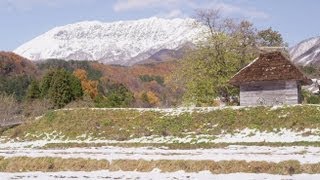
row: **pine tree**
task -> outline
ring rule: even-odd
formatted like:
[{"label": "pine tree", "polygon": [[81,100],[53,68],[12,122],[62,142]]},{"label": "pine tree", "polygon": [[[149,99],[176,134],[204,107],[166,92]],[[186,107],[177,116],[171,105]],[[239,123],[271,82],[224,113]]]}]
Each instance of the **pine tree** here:
[{"label": "pine tree", "polygon": [[50,89],[49,87],[48,95],[53,102],[56,107],[61,108],[65,105],[74,100],[73,93],[71,86],[71,82],[66,71],[62,70],[57,70],[59,71],[56,71],[50,84]]},{"label": "pine tree", "polygon": [[26,98],[29,99],[36,99],[41,97],[41,92],[40,90],[38,81],[34,80],[32,80],[32,81],[28,88]]},{"label": "pine tree", "polygon": [[55,71],[57,70],[50,70],[50,71],[46,73],[44,77],[42,79],[40,87],[41,95],[42,98],[46,98],[48,96],[48,92],[50,88],[52,80],[53,80],[53,76],[55,75]]},{"label": "pine tree", "polygon": [[80,80],[70,73],[62,69],[58,69],[60,70],[53,70],[47,73],[43,79],[41,87],[41,93],[42,97],[45,97],[49,99],[53,102],[54,106],[58,108],[61,108],[72,101],[73,101],[83,96],[83,93]]}]

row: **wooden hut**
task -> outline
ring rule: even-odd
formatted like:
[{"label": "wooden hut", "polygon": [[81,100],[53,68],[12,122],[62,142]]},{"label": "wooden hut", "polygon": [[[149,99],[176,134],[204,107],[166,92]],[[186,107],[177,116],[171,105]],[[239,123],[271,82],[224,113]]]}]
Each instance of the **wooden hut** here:
[{"label": "wooden hut", "polygon": [[292,64],[290,60],[284,54],[279,51],[273,52],[263,53],[256,59],[248,65],[239,71],[230,81],[231,84],[240,88],[240,105],[242,106],[273,105],[296,104],[301,103],[301,85],[307,85],[312,84],[312,81],[305,76],[296,66]]}]

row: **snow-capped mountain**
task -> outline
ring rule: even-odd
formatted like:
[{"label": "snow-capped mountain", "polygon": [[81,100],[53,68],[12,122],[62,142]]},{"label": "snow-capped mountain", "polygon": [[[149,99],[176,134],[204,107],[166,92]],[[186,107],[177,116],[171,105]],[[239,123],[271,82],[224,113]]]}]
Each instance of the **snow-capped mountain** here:
[{"label": "snow-capped mountain", "polygon": [[292,60],[295,64],[305,66],[311,65],[315,65],[319,66],[320,64],[320,36],[318,37],[316,37],[305,40],[301,42],[295,46],[291,48],[290,48],[289,52]]},{"label": "snow-capped mountain", "polygon": [[191,42],[196,42],[198,35],[202,32],[202,28],[194,28],[195,19],[164,19],[153,17],[154,18],[144,19],[133,21],[123,21],[107,23],[96,21],[88,21],[57,27],[39,36],[17,48],[14,52],[32,60],[40,60],[54,58],[81,60],[97,60],[103,63],[110,64],[132,65],[138,63],[147,59],[156,53],[163,49],[176,50]]}]

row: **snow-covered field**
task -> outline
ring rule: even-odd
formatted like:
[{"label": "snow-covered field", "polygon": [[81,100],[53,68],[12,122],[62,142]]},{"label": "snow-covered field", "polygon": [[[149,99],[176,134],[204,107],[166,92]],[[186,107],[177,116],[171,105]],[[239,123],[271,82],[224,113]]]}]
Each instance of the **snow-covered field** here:
[{"label": "snow-covered field", "polygon": [[197,179],[202,180],[221,180],[219,179],[228,180],[232,180],[237,179],[241,180],[243,179],[258,180],[285,179],[289,180],[293,179],[306,180],[316,180],[320,179],[320,174],[299,174],[290,176],[288,175],[257,174],[249,173],[242,173],[220,174],[213,174],[208,171],[204,171],[197,173],[188,173],[181,171],[170,173],[162,173],[156,169],[151,172],[134,172],[114,171],[116,172],[104,171],[82,172],[83,171],[75,172],[69,172],[71,171],[63,172],[39,172],[17,173],[0,173],[1,180],[12,179],[26,179],[30,180],[35,179],[51,180],[62,179],[84,179],[88,180],[93,179],[125,179],[129,180],[136,179],[144,180],[157,179],[161,180],[164,179],[187,180],[193,180]]},{"label": "snow-covered field", "polygon": [[198,135],[191,133],[187,134],[183,137],[167,136],[160,136],[154,135],[137,138],[133,138],[128,140],[121,141],[104,139],[98,139],[93,137],[89,134],[84,134],[73,139],[66,139],[64,135],[60,132],[55,132],[35,135],[27,133],[25,137],[36,137],[36,139],[41,139],[43,140],[27,141],[22,141],[18,138],[9,140],[5,137],[0,138],[0,148],[13,147],[22,147],[27,146],[36,147],[40,147],[44,146],[49,143],[188,143],[192,144],[203,143],[239,143],[243,142],[250,143],[260,142],[281,143],[306,142],[320,142],[320,129],[307,129],[307,128],[302,131],[293,131],[289,129],[282,129],[274,130],[274,132],[260,131],[259,130],[246,128],[246,129],[236,131],[232,134],[228,133],[223,133],[216,135],[204,135],[206,134]]},{"label": "snow-covered field", "polygon": [[173,150],[150,147],[129,148],[108,146],[102,147],[80,148],[54,149],[38,149],[34,148],[4,149],[0,149],[0,156],[8,158],[11,157],[49,157],[72,158],[77,158],[105,160],[109,160],[109,161],[121,159],[137,160],[141,159],[146,160],[210,160],[215,161],[232,160],[279,162],[289,160],[296,160],[302,163],[316,163],[320,162],[320,147],[306,147],[302,146],[284,147],[253,146],[246,146],[232,145],[224,148],[202,149],[183,150],[179,149]]},{"label": "snow-covered field", "polygon": [[[168,149],[165,147],[160,148],[152,147],[120,147],[114,146],[92,147],[77,148],[55,149],[42,148],[46,145],[52,143],[88,143],[92,144],[105,143],[160,143],[168,144],[173,143],[189,143],[193,144],[198,143],[228,143],[251,142],[279,142],[286,143],[299,142],[303,141],[308,142],[320,142],[319,129],[306,129],[300,132],[296,132],[286,129],[282,129],[277,132],[262,132],[252,129],[245,129],[233,134],[223,134],[215,136],[205,135],[189,135],[185,137],[174,137],[168,136],[164,137],[158,136],[151,136],[132,139],[124,141],[106,140],[97,140],[89,138],[82,140],[63,140],[58,138],[41,140],[25,142],[13,141],[0,141],[0,156],[9,158],[22,156],[31,157],[48,157],[101,159],[112,161],[118,159],[127,159],[136,160],[140,159],[147,160],[211,160],[215,161],[228,160],[262,161],[275,162],[290,160],[296,160],[302,163],[316,163],[320,162],[320,147],[304,146],[289,146],[279,147],[257,146],[230,145],[223,148],[199,149],[191,149],[187,150],[179,149]],[[48,138],[53,136],[52,134],[47,136]],[[309,133],[307,136],[303,133]]]},{"label": "snow-covered field", "polygon": [[[145,160],[149,161],[166,160],[176,161],[177,160],[187,160],[194,161],[205,160],[218,162],[219,161],[230,161],[234,160],[251,162],[254,161],[261,161],[277,163],[290,160],[294,160],[300,162],[301,166],[311,164],[320,163],[320,149],[317,145],[320,141],[320,129],[306,129],[298,131],[291,129],[274,129],[271,131],[262,131],[247,128],[234,131],[230,133],[223,131],[219,134],[199,134],[192,132],[186,133],[179,137],[173,136],[160,136],[154,135],[136,138],[132,135],[128,140],[120,141],[94,137],[92,134],[84,134],[71,139],[65,137],[62,132],[41,133],[35,132],[35,134],[26,134],[24,139],[38,139],[33,141],[24,141],[23,138],[10,139],[5,137],[0,137],[0,157],[8,158],[15,157],[52,157],[68,159],[75,158],[106,160],[111,163],[117,160]],[[263,174],[234,173],[232,174],[213,174],[208,171],[204,171],[191,173],[182,171],[172,172],[161,172],[158,168],[150,172],[122,171],[112,171],[74,172],[48,172],[0,173],[0,179],[320,179],[320,174],[297,174],[290,176]],[[151,109],[152,111],[161,112],[163,116],[176,116],[183,113],[202,112],[210,112],[218,108],[181,108],[179,109]],[[179,143],[190,144],[207,143],[216,144],[208,147],[217,147],[215,148],[179,149]],[[71,143],[85,144],[92,147],[74,147],[66,148]],[[238,145],[217,145],[219,143],[234,143]],[[170,149],[165,145],[174,144],[175,149]],[[263,147],[253,143],[266,143]],[[278,143],[293,143],[285,145],[282,147]],[[140,111],[150,111],[150,109],[137,109]],[[209,124],[215,129],[219,125]],[[132,147],[137,144],[145,147]],[[272,107],[270,111],[275,109],[283,107]],[[295,146],[291,144],[298,142],[300,143]],[[310,146],[301,146],[304,143]],[[281,114],[278,116],[286,116],[286,114]],[[116,145],[119,143],[122,147]]]}]

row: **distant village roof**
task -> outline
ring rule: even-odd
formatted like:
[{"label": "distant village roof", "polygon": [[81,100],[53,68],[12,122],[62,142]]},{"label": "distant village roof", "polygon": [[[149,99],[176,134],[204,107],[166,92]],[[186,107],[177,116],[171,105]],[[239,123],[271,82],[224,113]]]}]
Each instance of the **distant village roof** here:
[{"label": "distant village roof", "polygon": [[302,85],[307,85],[312,84],[311,78],[309,79],[294,65],[284,56],[287,56],[283,54],[279,51],[274,52],[268,52],[260,54],[260,56],[248,65],[239,71],[230,81],[230,83],[238,87],[240,84],[253,82],[260,81],[265,81],[286,80],[297,80],[302,82]]}]

